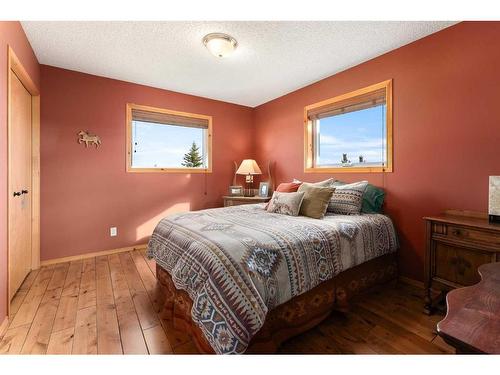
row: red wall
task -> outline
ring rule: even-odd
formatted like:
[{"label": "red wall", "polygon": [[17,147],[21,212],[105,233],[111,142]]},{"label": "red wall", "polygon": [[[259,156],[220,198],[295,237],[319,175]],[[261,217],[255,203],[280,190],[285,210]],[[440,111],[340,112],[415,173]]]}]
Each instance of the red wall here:
[{"label": "red wall", "polygon": [[422,279],[425,240],[422,216],[436,214],[448,208],[487,211],[488,175],[500,175],[500,22],[465,22],[449,28],[255,108],[254,118],[256,130],[256,155],[258,159],[270,158],[276,161],[277,181],[284,181],[296,178],[307,180],[322,180],[330,175],[303,174],[303,109],[306,105],[388,79],[393,78],[394,118],[394,172],[386,174],[385,178],[380,174],[339,174],[334,177],[348,181],[366,179],[377,186],[384,186],[387,192],[385,209],[395,222],[401,242],[400,262],[402,274],[414,278]]},{"label": "red wall", "polygon": [[[251,157],[254,153],[252,138],[253,132],[252,108],[222,102],[90,75],[42,65],[41,130],[41,256],[42,260],[123,247],[145,243],[158,221],[169,213],[220,206],[233,176],[233,161]],[[126,129],[125,108],[127,102],[213,116],[213,174],[197,174],[126,173]],[[102,146],[97,150],[77,144],[77,133],[81,130],[87,130],[101,137]],[[110,237],[108,229],[113,226],[118,227],[118,237]]]},{"label": "red wall", "polygon": [[0,197],[2,197],[2,203],[0,206],[0,325],[7,313],[7,199],[7,131],[7,60],[8,45],[12,48],[37,87],[40,87],[40,72],[38,62],[19,22],[14,22],[0,21],[0,112]]}]

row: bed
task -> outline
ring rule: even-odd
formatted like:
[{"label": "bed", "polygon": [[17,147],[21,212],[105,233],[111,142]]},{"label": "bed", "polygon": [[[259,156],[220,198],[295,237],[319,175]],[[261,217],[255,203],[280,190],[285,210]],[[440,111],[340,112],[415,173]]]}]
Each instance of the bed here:
[{"label": "bed", "polygon": [[328,215],[320,220],[299,216],[295,217],[267,212],[262,204],[257,204],[204,210],[173,215],[161,220],[154,231],[148,245],[148,255],[157,262],[157,278],[165,294],[163,316],[173,322],[174,327],[190,332],[200,352],[224,354],[251,352],[272,352],[283,341],[316,325],[327,316],[333,308],[342,308],[352,296],[373,285],[393,279],[396,275],[396,260],[397,240],[393,224],[387,216],[379,214],[345,215]]}]

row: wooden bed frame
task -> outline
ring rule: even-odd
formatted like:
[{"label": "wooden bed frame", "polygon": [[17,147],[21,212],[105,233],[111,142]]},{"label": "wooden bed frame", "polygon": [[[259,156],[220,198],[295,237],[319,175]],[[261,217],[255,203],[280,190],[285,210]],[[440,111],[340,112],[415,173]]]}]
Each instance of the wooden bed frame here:
[{"label": "wooden bed frame", "polygon": [[[263,326],[252,339],[245,353],[274,353],[282,342],[292,337],[308,330],[320,323],[334,310],[346,311],[348,307],[348,302],[350,298],[361,293],[371,287],[396,279],[397,275],[397,262],[396,253],[384,255],[347,270],[307,292],[294,298],[270,311]],[[187,292],[176,288],[169,273],[157,264],[156,269],[157,278],[165,298],[162,314],[162,318],[172,322],[174,328],[184,331],[191,336],[200,353],[215,353],[206,339],[201,330],[192,320],[191,315],[192,301]]]}]

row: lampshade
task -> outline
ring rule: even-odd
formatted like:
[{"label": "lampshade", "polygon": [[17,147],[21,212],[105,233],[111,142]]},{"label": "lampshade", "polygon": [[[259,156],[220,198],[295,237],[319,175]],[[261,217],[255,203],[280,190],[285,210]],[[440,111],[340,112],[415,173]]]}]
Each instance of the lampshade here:
[{"label": "lampshade", "polygon": [[245,175],[255,175],[262,174],[261,170],[260,169],[255,160],[251,159],[247,159],[243,160],[238,169],[236,173],[236,174]]}]

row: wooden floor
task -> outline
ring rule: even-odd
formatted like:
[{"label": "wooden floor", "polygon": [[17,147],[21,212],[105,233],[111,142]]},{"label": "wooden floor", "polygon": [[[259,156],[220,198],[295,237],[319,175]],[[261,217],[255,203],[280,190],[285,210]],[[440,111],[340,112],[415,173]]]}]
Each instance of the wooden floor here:
[{"label": "wooden floor", "polygon": [[[143,249],[134,251],[48,266],[29,274],[12,302],[10,325],[0,343],[0,354],[143,354],[192,353],[197,351],[188,335],[176,330],[159,316],[162,298],[155,277],[155,263],[146,258]],[[348,314],[335,313],[313,330],[291,339],[283,344],[279,353],[323,353],[386,354],[419,353],[440,354],[454,352],[435,334],[435,325],[443,317],[422,315],[422,291],[411,286],[393,284],[382,287],[359,299]]]}]

